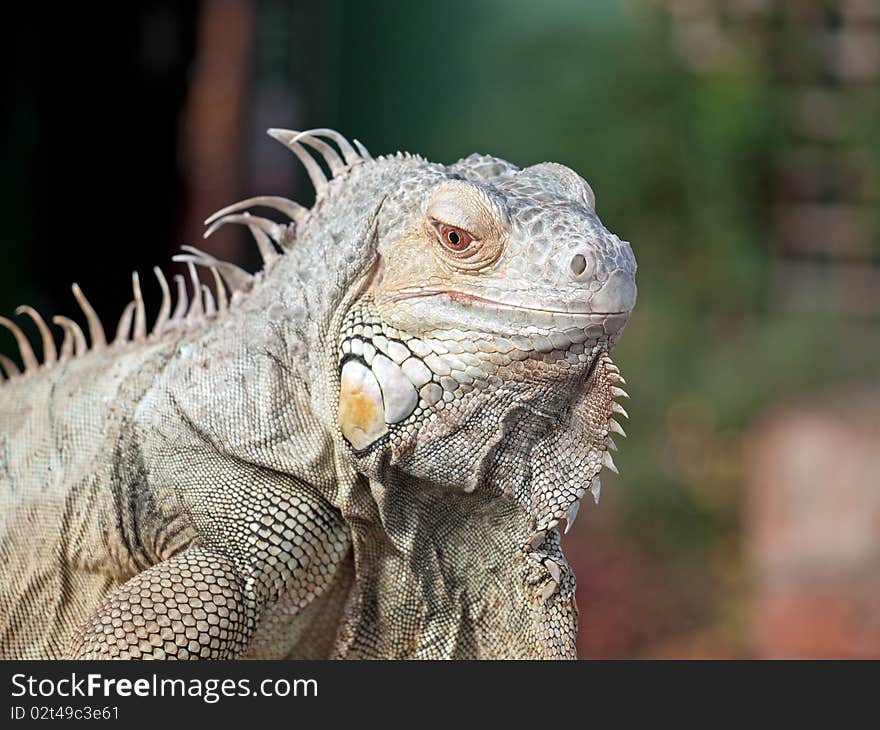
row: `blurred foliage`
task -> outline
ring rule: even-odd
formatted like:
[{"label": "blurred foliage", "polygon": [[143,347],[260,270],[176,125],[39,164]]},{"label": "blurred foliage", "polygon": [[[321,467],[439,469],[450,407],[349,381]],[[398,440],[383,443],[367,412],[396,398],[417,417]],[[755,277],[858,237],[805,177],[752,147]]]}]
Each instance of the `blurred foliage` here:
[{"label": "blurred foliage", "polygon": [[[366,34],[354,8],[348,52],[372,63],[342,65],[350,71],[342,111],[344,128],[356,129],[378,149],[404,148],[423,152],[433,159],[450,160],[474,150],[490,152],[525,165],[544,160],[562,161],[582,173],[597,192],[598,210],[607,226],[633,243],[639,262],[640,304],[616,355],[632,387],[630,437],[620,458],[632,516],[651,532],[663,531],[678,549],[692,540],[698,548],[714,533],[719,500],[723,521],[729,519],[729,499],[695,497],[682,485],[696,475],[677,473],[667,451],[683,448],[692,428],[701,442],[693,448],[704,458],[708,428],[723,430],[741,422],[760,395],[746,392],[765,368],[755,361],[752,320],[764,310],[769,246],[762,206],[771,154],[780,127],[772,90],[759,69],[745,62],[716,75],[695,77],[675,57],[660,17],[634,4],[602,3],[451,2],[417,10],[387,2],[374,25],[384,32]],[[731,449],[728,435],[716,449]],[[705,467],[681,464],[682,469],[705,471]],[[736,376],[730,357],[744,369]],[[670,426],[682,432],[669,441]]]}]

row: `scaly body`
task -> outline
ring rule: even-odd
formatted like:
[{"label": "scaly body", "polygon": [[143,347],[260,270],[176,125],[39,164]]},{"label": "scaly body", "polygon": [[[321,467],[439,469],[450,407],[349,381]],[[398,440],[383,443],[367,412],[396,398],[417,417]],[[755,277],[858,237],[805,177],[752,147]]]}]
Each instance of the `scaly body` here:
[{"label": "scaly body", "polygon": [[[89,345],[75,322],[55,318],[66,333],[60,356],[46,334],[41,365],[12,321],[26,367],[0,386],[0,655],[7,657],[287,657],[544,658],[573,656],[577,624],[573,576],[560,550],[559,525],[571,521],[586,490],[598,497],[598,471],[613,464],[607,450],[622,379],[608,356],[633,308],[635,263],[628,245],[607,232],[596,219],[592,191],[573,171],[550,163],[520,170],[496,158],[473,156],[447,167],[406,155],[374,159],[330,130],[273,133],[304,161],[319,193],[311,211],[281,198],[256,198],[217,213],[214,226],[239,222],[252,228],[265,264],[255,276],[189,248],[190,294],[180,278],[174,314],[167,291],[151,331],[138,285],[111,344],[82,294],[75,290],[89,324]],[[273,207],[291,218],[285,225],[239,212],[250,205]],[[211,270],[214,287],[199,284],[194,265]],[[308,148],[326,162],[330,175],[322,172]]]}]

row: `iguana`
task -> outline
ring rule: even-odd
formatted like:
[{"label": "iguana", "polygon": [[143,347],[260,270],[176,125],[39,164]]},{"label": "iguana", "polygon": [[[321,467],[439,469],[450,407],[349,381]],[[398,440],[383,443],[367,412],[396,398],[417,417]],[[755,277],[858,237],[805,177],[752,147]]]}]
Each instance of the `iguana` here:
[{"label": "iguana", "polygon": [[[18,341],[24,372],[3,356],[7,380],[0,387],[0,655],[7,658],[573,658],[577,626],[575,579],[560,547],[560,526],[570,527],[587,490],[598,500],[601,468],[615,469],[611,454],[623,380],[609,356],[636,302],[635,261],[630,246],[602,227],[590,186],[568,167],[548,162],[521,169],[501,159],[475,154],[446,167],[406,153],[372,158],[364,146],[328,129],[269,131],[301,159],[317,191],[311,210],[281,196],[254,197],[211,215],[206,236],[224,224],[244,224],[252,232],[264,263],[255,275],[189,246],[175,259],[188,265],[190,284],[178,275],[176,305],[161,270],[155,269],[164,299],[150,328],[138,278],[111,342],[81,289],[73,285],[90,337],[71,318],[53,317],[65,334],[59,353],[46,322],[30,307],[20,307],[42,337],[42,363],[17,323],[0,318]],[[273,209],[285,223],[245,212],[254,207]],[[195,267],[202,267],[214,286],[203,285]]]}]

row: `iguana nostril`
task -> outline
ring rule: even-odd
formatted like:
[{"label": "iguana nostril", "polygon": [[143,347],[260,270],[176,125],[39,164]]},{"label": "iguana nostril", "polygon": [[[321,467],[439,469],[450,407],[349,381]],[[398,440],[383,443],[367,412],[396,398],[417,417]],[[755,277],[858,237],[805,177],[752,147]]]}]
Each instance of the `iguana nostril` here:
[{"label": "iguana nostril", "polygon": [[570,266],[575,277],[580,277],[585,271],[587,267],[587,262],[585,257],[580,254],[576,254],[571,260]]}]

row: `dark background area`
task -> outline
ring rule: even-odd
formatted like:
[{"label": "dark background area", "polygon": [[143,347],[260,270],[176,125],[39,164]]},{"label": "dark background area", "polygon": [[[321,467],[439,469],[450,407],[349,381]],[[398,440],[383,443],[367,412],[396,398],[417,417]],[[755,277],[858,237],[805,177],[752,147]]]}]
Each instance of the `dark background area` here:
[{"label": "dark background area", "polygon": [[174,3],[156,4],[136,3],[91,14],[64,4],[42,16],[23,20],[14,34],[8,26],[3,44],[2,193],[3,218],[8,222],[3,235],[2,305],[5,313],[26,300],[47,313],[71,310],[70,283],[77,280],[102,314],[119,313],[131,298],[131,270],[145,270],[168,259],[174,246],[181,211],[186,205],[186,189],[178,162],[178,131],[195,47],[196,7]]},{"label": "dark background area", "polygon": [[[171,254],[186,242],[254,269],[257,249],[233,227],[200,244],[202,219],[237,198],[278,193],[309,204],[312,193],[294,157],[265,135],[266,127],[333,127],[364,142],[375,155],[405,149],[445,163],[479,150],[525,165],[550,159],[570,165],[592,183],[604,224],[632,243],[639,263],[639,304],[615,357],[629,382],[631,422],[617,461],[623,476],[605,479],[601,507],[585,506],[565,548],[578,574],[582,656],[875,656],[880,653],[880,462],[880,99],[880,4],[872,0],[577,0],[416,3],[205,0],[201,2],[134,2],[108,10],[63,6],[28,11],[3,31],[0,132],[0,313],[9,317],[19,303],[80,319],[69,286],[80,283],[110,333],[131,294],[131,271],[138,270],[154,313],[160,294],[149,270],[157,264],[172,273]],[[0,330],[0,352],[17,357],[12,336]]]}]

